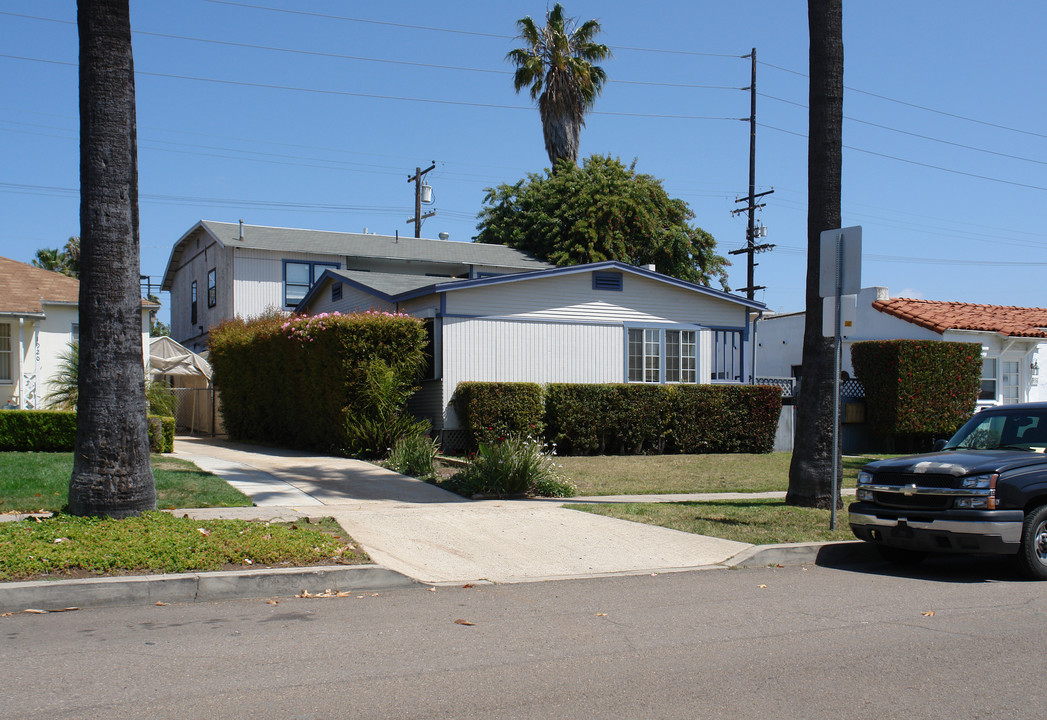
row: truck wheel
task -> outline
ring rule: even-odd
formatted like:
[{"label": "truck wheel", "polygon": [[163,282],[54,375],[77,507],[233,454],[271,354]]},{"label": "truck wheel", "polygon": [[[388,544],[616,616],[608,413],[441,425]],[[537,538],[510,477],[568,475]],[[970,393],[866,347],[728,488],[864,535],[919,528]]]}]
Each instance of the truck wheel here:
[{"label": "truck wheel", "polygon": [[895,565],[909,566],[918,564],[926,558],[927,553],[918,551],[899,548],[878,544],[876,547],[882,558]]},{"label": "truck wheel", "polygon": [[1024,575],[1032,579],[1041,580],[1047,580],[1047,505],[1042,505],[1026,513],[1018,559],[1019,566]]}]

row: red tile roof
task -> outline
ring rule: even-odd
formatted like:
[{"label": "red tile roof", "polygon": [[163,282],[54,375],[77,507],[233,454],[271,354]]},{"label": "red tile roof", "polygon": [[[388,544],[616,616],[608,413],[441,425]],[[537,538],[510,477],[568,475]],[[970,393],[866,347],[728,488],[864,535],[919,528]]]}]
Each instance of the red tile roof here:
[{"label": "red tile roof", "polygon": [[[0,256],[0,314],[13,315],[44,315],[43,302],[79,304],[79,280],[54,272],[6,258]],[[160,307],[147,300],[142,301],[143,308]]]},{"label": "red tile roof", "polygon": [[998,333],[1005,336],[1022,337],[1047,337],[1047,309],[910,299],[902,298],[893,298],[886,300],[877,300],[872,303],[872,308],[939,333],[949,330],[968,330]]}]

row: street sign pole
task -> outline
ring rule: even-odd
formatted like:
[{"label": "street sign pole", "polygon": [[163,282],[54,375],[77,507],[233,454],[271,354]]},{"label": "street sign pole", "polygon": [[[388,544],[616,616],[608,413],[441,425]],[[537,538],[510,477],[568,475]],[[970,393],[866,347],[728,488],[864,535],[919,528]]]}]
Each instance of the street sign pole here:
[{"label": "street sign pole", "polygon": [[[840,498],[840,380],[842,360],[842,295],[855,295],[860,291],[861,257],[861,226],[823,231],[820,237],[819,295],[823,298],[834,297],[834,341],[833,345],[834,361],[832,426],[832,456],[831,493],[832,501],[830,529],[835,531],[837,524],[837,508]],[[828,335],[827,328],[823,323],[823,335]]]}]

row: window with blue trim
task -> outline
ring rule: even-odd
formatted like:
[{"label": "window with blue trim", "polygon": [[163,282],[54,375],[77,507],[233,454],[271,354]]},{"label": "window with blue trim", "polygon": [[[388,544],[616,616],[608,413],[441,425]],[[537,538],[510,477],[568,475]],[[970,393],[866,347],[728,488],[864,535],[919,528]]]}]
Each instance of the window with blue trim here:
[{"label": "window with blue trim", "polygon": [[718,330],[713,332],[712,340],[713,349],[712,356],[711,377],[712,381],[737,382],[742,382],[741,372],[742,332],[737,330]]},{"label": "window with blue trim", "polygon": [[284,306],[296,306],[305,296],[326,269],[337,269],[341,266],[336,263],[300,261],[284,261]]},{"label": "window with blue trim", "polygon": [[630,328],[627,334],[627,377],[629,382],[660,383],[697,383],[697,358],[698,336],[696,330],[687,330],[648,328]]}]

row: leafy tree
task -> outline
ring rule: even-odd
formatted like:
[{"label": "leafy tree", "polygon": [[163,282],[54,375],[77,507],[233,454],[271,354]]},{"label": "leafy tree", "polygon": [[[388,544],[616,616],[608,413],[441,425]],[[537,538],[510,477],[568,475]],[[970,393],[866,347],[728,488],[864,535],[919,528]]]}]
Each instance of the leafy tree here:
[{"label": "leafy tree", "polygon": [[78,279],[80,271],[80,238],[75,236],[69,238],[62,250],[45,248],[37,250],[34,258],[31,262],[36,267],[60,273]]},{"label": "leafy tree", "polygon": [[78,0],[80,137],[81,236],[80,330],[77,431],[68,507],[73,515],[125,517],[155,508],[155,484],[150,466],[141,329],[138,186],[134,71],[132,55],[129,0]]},{"label": "leafy tree", "polygon": [[[842,0],[808,0],[810,42],[808,200],[808,253],[806,291],[806,313],[802,368],[802,389],[797,399],[796,440],[790,466],[787,504],[827,508],[832,506],[833,425],[834,361],[833,340],[822,337],[823,304],[819,294],[820,237],[822,231],[841,227],[842,120],[843,114],[843,73]],[[838,466],[837,478],[843,477]]]},{"label": "leafy tree", "polygon": [[618,159],[596,155],[586,158],[581,169],[562,159],[556,173],[532,174],[514,184],[488,188],[479,217],[477,242],[501,244],[522,250],[559,266],[614,260],[636,265],[654,264],[659,272],[687,281],[709,285],[714,279],[727,289],[726,259],[715,253],[715,239],[705,231],[688,223],[694,216],[686,202],[669,197],[657,178],[635,172],[635,161],[628,168]]},{"label": "leafy tree", "polygon": [[546,148],[554,173],[562,160],[568,160],[572,165],[577,162],[580,130],[584,123],[584,116],[592,107],[606,79],[606,72],[595,63],[610,57],[611,53],[606,45],[593,42],[600,29],[599,22],[592,19],[578,26],[576,19],[564,18],[564,8],[557,2],[547,13],[545,27],[539,27],[529,15],[517,21],[518,39],[524,41],[525,47],[511,50],[505,58],[517,67],[512,80],[517,93],[527,87],[532,101],[538,102]]}]

